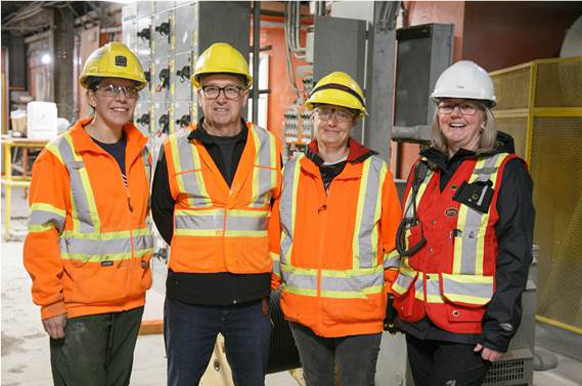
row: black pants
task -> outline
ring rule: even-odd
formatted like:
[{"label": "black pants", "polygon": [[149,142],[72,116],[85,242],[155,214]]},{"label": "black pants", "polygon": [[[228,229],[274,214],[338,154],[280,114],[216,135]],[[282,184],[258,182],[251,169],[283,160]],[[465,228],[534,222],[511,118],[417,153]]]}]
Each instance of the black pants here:
[{"label": "black pants", "polygon": [[331,386],[335,384],[334,379],[335,363],[339,366],[341,385],[352,386],[373,386],[382,333],[349,336],[334,338],[326,338],[318,336],[309,328],[298,323],[290,322],[290,326],[300,357],[307,386]]},{"label": "black pants", "polygon": [[65,337],[61,339],[50,339],[51,362],[54,386],[125,386],[129,385],[133,361],[133,355],[144,308],[140,307],[127,311],[84,316],[68,319],[65,328]]},{"label": "black pants", "polygon": [[475,345],[443,341],[417,339],[410,334],[406,334],[408,357],[414,380],[416,386],[481,386],[491,363],[481,358],[481,352],[473,352]]}]

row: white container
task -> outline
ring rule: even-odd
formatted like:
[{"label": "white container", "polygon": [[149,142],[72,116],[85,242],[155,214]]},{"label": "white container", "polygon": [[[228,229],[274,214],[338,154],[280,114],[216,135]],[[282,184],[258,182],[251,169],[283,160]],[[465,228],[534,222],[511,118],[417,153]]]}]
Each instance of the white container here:
[{"label": "white container", "polygon": [[57,137],[57,108],[55,103],[35,101],[27,103],[27,137],[33,139],[46,139],[50,140]]}]

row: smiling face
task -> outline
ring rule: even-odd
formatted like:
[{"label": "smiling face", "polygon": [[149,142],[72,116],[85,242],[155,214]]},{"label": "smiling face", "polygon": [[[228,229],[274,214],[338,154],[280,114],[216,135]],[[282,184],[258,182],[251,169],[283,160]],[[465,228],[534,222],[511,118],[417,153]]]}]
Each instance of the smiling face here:
[{"label": "smiling face", "polygon": [[347,147],[349,137],[351,130],[354,126],[356,119],[352,111],[346,108],[333,105],[319,105],[314,111],[313,116],[314,130],[314,134],[319,144],[326,147],[343,148]]},{"label": "smiling face", "polygon": [[484,127],[486,120],[486,115],[482,108],[476,103],[470,100],[458,99],[443,99],[438,106],[438,120],[441,131],[447,141],[448,148],[451,155],[461,148],[473,151],[478,148],[481,132]]},{"label": "smiling face", "polygon": [[[214,129],[218,130],[240,126],[241,112],[248,98],[248,91],[239,77],[227,74],[217,74],[205,76],[201,80],[201,87],[198,91],[198,102],[202,109],[204,114],[205,124]],[[222,88],[216,98],[208,98],[203,91],[206,88],[212,86]],[[241,90],[238,96],[234,99],[227,98],[224,87],[235,87]]]},{"label": "smiling face", "polygon": [[111,90],[116,90],[116,87],[126,88],[126,90],[136,90],[134,82],[126,79],[110,78],[104,78],[98,85],[96,90],[88,90],[87,95],[89,103],[95,110],[95,114],[97,118],[111,128],[120,128],[131,120],[136,105],[137,97],[131,92],[118,92],[114,96]]}]

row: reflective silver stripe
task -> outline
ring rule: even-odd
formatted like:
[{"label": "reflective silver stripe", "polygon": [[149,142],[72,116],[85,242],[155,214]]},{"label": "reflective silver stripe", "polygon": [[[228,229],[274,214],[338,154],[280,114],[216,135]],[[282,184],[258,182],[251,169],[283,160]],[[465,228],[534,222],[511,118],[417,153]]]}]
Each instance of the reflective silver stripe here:
[{"label": "reflective silver stripe", "polygon": [[185,192],[188,194],[190,205],[194,207],[212,207],[212,200],[207,196],[205,188],[199,185],[199,181],[203,183],[203,178],[201,170],[193,171],[201,166],[193,164],[195,157],[200,164],[200,157],[197,149],[195,145],[189,142],[187,138],[190,133],[190,130],[182,130],[172,135],[175,135],[176,150],[178,153],[179,165],[174,164],[177,173],[189,171],[186,173],[179,174],[175,177],[182,180]]},{"label": "reflective silver stripe", "polygon": [[384,267],[385,269],[392,268],[398,268],[400,265],[401,260],[401,256],[399,254],[396,250],[394,250],[389,253],[384,255]]},{"label": "reflective silver stripe", "polygon": [[214,210],[200,211],[200,214],[195,214],[197,211],[176,211],[175,216],[175,225],[176,229],[194,229],[217,230],[222,230],[224,227],[224,209],[212,209]]},{"label": "reflective silver stripe", "polygon": [[[350,292],[362,292],[369,288],[377,286],[382,286],[384,281],[383,272],[378,272],[371,274],[356,275],[345,277],[333,277],[322,275],[321,280],[321,291]],[[283,271],[283,275],[286,287],[299,290],[317,290],[317,276],[294,272],[291,270]]]},{"label": "reflective silver stripe", "polygon": [[272,135],[262,128],[253,125],[249,130],[255,141],[255,149],[256,153],[255,160],[255,166],[253,172],[257,174],[256,181],[253,181],[253,201],[248,205],[251,207],[263,207],[269,204],[271,197],[271,192],[273,188],[272,183],[272,176],[276,171],[276,160],[271,159],[274,143]]},{"label": "reflective silver stripe", "polygon": [[[461,208],[458,220],[457,228],[461,230],[462,234],[454,240],[457,242],[462,242],[461,256],[455,256],[454,259],[461,266],[453,273],[464,274],[474,274],[478,273],[476,264],[482,259],[477,259],[478,250],[482,255],[484,246],[478,246],[479,240],[484,241],[480,233],[484,233],[487,225],[488,215],[470,208]],[[477,162],[470,178],[469,182],[494,180],[496,176],[486,172],[496,173],[498,169],[496,166],[499,157],[505,157],[504,153],[481,159]],[[454,252],[459,252],[457,247]],[[465,211],[465,216],[462,215]]]},{"label": "reflective silver stripe", "polygon": [[150,161],[150,154],[149,150],[146,145],[145,147],[144,145],[143,156],[143,160],[145,168],[147,181],[148,181],[148,186],[151,186],[152,165]]},{"label": "reflective silver stripe", "polygon": [[279,255],[272,253],[271,252],[271,257],[273,265],[272,267],[272,271],[276,276],[280,278],[281,276],[281,269]]},{"label": "reflective silver stripe", "polygon": [[[228,231],[261,231],[266,230],[269,216],[269,211],[254,211],[234,210],[226,211],[223,209],[212,209],[210,210],[176,210],[175,215],[175,225],[176,229],[209,230],[221,231],[225,229]],[[225,212],[226,214],[226,229],[225,226]]]},{"label": "reflective silver stripe", "polygon": [[353,276],[346,278],[326,277],[322,275],[321,282],[321,291],[363,291],[368,288],[376,286],[382,286],[384,282],[383,271],[375,274]]},{"label": "reflective silver stripe", "polygon": [[493,277],[488,277],[468,275],[443,275],[442,282],[443,291],[446,298],[452,301],[459,301],[467,303],[480,304],[487,304],[493,295]]},{"label": "reflective silver stripe", "polygon": [[[381,211],[381,184],[384,180],[386,173],[386,166],[383,160],[375,156],[373,156],[364,161],[363,172],[361,183],[365,189],[363,196],[358,198],[358,210],[361,214],[361,219],[359,229],[359,234],[357,235],[359,247],[358,255],[354,260],[355,263],[359,262],[359,268],[371,268],[377,266],[378,232],[378,227]],[[360,188],[360,195],[362,195],[362,188]]]},{"label": "reflective silver stripe", "polygon": [[[102,256],[105,260],[108,255],[127,253],[131,253],[132,249],[132,241],[131,237],[115,239],[86,239],[70,237],[62,237],[59,239],[61,252],[68,254],[88,255],[93,261],[96,256]],[[153,248],[153,239],[151,235],[139,235],[134,237],[134,250],[144,250]]]},{"label": "reflective silver stripe", "polygon": [[282,265],[288,264],[287,257],[291,252],[293,241],[295,218],[295,210],[294,206],[296,197],[295,189],[299,178],[300,161],[305,155],[301,155],[286,163],[284,170],[282,185],[282,192],[280,202],[280,220],[282,229],[280,259]]},{"label": "reflective silver stripe", "polygon": [[81,171],[85,166],[83,162],[75,160],[74,152],[66,138],[71,135],[68,133],[56,139],[56,144],[62,158],[64,164],[70,175],[71,193],[71,199],[75,209],[72,212],[73,220],[79,221],[79,233],[88,233],[99,232],[92,219],[89,207],[89,198],[84,186]]},{"label": "reflective silver stripe", "polygon": [[49,211],[33,210],[30,214],[28,224],[30,226],[47,226],[50,222],[54,224],[59,233],[63,231],[65,221],[65,217]]},{"label": "reflective silver stripe", "polygon": [[236,216],[227,216],[227,223],[226,230],[246,230],[251,231],[266,230],[268,221],[268,213],[264,213],[267,215],[260,217],[256,217],[248,216],[250,217]]}]

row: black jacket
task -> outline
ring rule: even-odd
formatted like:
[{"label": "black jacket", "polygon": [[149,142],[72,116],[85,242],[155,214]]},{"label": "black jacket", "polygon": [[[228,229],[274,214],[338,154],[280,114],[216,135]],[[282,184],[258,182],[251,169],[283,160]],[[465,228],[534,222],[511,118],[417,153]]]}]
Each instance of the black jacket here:
[{"label": "black jacket", "polygon": [[[270,295],[270,273],[254,274],[234,274],[226,272],[214,273],[177,273],[169,270],[166,285],[166,296],[171,299],[190,304],[213,305],[226,305],[257,300]],[[206,133],[202,127],[203,117],[198,123],[196,128],[185,140],[200,140],[230,187],[234,175],[246,143],[248,132],[245,122],[241,119],[241,132],[233,137],[228,156],[224,157],[223,141]],[[174,230],[173,215],[175,201],[171,194],[168,176],[167,163],[162,145],[156,168],[152,190],[152,214],[156,227],[166,242],[170,245]]]},{"label": "black jacket", "polygon": [[[529,265],[532,259],[533,232],[535,212],[532,199],[533,182],[522,160],[515,159],[508,162],[505,167],[498,197],[497,206],[499,220],[495,227],[499,247],[496,266],[495,283],[495,292],[488,306],[482,322],[483,330],[482,335],[458,334],[442,330],[436,326],[427,318],[416,323],[406,323],[398,318],[397,326],[402,330],[418,338],[449,341],[471,344],[481,343],[485,347],[501,352],[506,352],[510,341],[517,331],[521,321],[522,310],[521,299],[527,281]],[[475,153],[461,148],[451,159],[433,147],[419,152],[428,159],[431,166],[441,169],[440,188],[441,192],[464,160],[476,157]],[[498,132],[497,145],[492,154],[505,152],[514,153],[513,138],[502,132]]]}]

